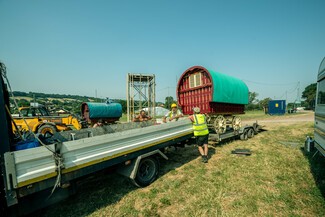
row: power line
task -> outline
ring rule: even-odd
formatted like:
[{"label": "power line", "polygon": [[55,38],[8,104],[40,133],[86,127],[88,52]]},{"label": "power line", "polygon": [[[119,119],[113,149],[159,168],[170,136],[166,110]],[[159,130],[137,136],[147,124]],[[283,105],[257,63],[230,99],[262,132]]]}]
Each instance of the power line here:
[{"label": "power line", "polygon": [[295,92],[296,90],[297,92],[297,98],[296,100],[301,97],[299,97],[300,91],[300,82],[299,80],[297,84],[292,90],[288,91],[285,91],[282,95],[281,97],[277,97],[280,99],[284,97],[285,95],[286,97],[286,101],[288,97],[288,94],[291,94]]},{"label": "power line", "polygon": [[171,89],[175,88],[176,87],[171,87],[170,86],[157,90],[157,92],[160,91],[165,90],[170,88]]},{"label": "power line", "polygon": [[279,84],[281,83],[267,83],[252,81],[244,79],[241,79],[244,81],[256,84],[262,85],[277,86],[285,86],[295,84],[298,82],[285,83]]}]

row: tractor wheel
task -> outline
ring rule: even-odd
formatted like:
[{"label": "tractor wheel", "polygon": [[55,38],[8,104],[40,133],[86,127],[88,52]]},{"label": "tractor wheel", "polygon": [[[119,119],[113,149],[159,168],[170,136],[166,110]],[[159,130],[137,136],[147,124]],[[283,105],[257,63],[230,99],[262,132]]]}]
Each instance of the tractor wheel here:
[{"label": "tractor wheel", "polygon": [[39,133],[45,135],[48,133],[52,134],[52,135],[57,132],[57,131],[56,127],[48,124],[46,124],[38,128],[37,133]]}]

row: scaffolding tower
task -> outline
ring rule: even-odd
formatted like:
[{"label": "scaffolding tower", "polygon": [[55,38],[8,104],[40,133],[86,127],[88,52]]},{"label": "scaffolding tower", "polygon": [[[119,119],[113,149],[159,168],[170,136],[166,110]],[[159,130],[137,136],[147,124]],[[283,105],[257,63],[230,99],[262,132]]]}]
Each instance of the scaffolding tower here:
[{"label": "scaffolding tower", "polygon": [[134,117],[140,110],[145,109],[148,115],[155,118],[155,101],[156,103],[155,96],[156,98],[155,91],[155,74],[134,74],[128,73],[127,76],[127,120],[128,122],[132,121]]}]

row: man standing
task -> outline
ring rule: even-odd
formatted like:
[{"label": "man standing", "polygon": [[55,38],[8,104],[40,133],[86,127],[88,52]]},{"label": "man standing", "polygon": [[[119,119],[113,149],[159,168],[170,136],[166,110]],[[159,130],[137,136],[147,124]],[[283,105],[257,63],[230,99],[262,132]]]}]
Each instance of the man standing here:
[{"label": "man standing", "polygon": [[170,111],[163,117],[163,121],[164,123],[168,122],[166,120],[168,119],[170,121],[178,121],[179,118],[184,116],[183,115],[182,112],[178,109],[176,104],[174,102],[171,106],[171,111]]},{"label": "man standing", "polygon": [[208,161],[208,145],[209,131],[207,126],[206,117],[204,114],[200,114],[200,108],[198,107],[194,107],[193,110],[194,114],[188,118],[192,119],[191,120],[193,124],[194,136],[196,137],[196,141],[198,146],[198,149],[202,157],[202,162],[207,163]]}]

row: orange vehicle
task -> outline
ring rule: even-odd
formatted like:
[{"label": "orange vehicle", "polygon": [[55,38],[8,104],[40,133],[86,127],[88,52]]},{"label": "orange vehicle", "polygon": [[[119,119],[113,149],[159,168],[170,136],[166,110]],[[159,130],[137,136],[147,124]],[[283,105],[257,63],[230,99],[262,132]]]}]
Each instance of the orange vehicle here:
[{"label": "orange vehicle", "polygon": [[[46,134],[48,132],[54,134],[55,132],[69,130],[74,129],[79,130],[84,127],[79,120],[71,114],[63,116],[58,115],[54,116],[49,113],[45,106],[39,105],[37,106],[23,107],[19,108],[20,114],[24,117],[18,116],[13,116],[14,123],[13,123],[13,132],[17,131],[17,127],[21,131],[29,131],[29,127],[34,133]],[[27,126],[26,124],[27,121]]]}]

